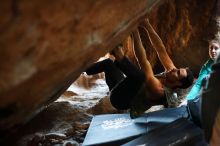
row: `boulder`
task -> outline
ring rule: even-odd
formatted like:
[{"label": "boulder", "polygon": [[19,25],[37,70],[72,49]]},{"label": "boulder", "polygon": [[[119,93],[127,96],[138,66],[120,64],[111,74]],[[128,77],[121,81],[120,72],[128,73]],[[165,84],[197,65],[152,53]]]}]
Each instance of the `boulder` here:
[{"label": "boulder", "polygon": [[97,1],[85,0],[81,1],[75,0],[25,0],[21,1],[15,0],[2,0],[0,7],[0,64],[0,130],[7,130],[13,127],[16,127],[30,119],[40,111],[47,105],[57,99],[71,84],[81,73],[89,65],[105,54],[124,39],[125,39],[132,30],[137,24],[140,18],[142,18],[158,0],[139,0],[138,2],[131,0],[113,0],[109,1],[101,0]]}]

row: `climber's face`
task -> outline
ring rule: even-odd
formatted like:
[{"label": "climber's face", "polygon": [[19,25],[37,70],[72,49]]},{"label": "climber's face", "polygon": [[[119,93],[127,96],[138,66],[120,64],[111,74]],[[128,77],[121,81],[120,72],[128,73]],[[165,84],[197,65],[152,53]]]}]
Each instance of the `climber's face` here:
[{"label": "climber's face", "polygon": [[170,82],[175,87],[180,86],[182,84],[181,81],[181,80],[187,76],[187,73],[186,68],[182,68],[176,69],[177,68],[170,70],[166,72],[166,80]]}]

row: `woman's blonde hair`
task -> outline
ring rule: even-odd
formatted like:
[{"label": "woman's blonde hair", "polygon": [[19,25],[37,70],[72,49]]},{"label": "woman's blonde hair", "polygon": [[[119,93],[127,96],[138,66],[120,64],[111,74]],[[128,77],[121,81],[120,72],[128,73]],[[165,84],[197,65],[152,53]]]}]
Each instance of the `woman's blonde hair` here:
[{"label": "woman's blonde hair", "polygon": [[219,38],[216,38],[212,39],[208,41],[209,45],[213,43],[215,43],[219,45],[220,47],[220,39]]}]

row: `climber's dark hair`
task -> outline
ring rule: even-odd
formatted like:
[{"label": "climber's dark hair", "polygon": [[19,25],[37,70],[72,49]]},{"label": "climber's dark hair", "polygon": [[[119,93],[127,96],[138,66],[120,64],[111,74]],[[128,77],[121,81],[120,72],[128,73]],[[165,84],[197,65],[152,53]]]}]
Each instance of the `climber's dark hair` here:
[{"label": "climber's dark hair", "polygon": [[178,87],[184,89],[185,89],[191,86],[194,80],[194,77],[192,71],[188,68],[186,68],[187,76],[180,80],[182,84],[182,85]]}]

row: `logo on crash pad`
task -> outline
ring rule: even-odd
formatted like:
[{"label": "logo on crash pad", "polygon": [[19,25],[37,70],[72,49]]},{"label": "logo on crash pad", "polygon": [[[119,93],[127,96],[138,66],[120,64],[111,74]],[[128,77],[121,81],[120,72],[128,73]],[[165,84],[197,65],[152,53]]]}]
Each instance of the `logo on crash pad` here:
[{"label": "logo on crash pad", "polygon": [[133,124],[133,120],[125,118],[116,118],[118,119],[108,120],[103,121],[103,122],[101,126],[104,130],[112,129],[116,129],[125,127],[129,126]]}]

